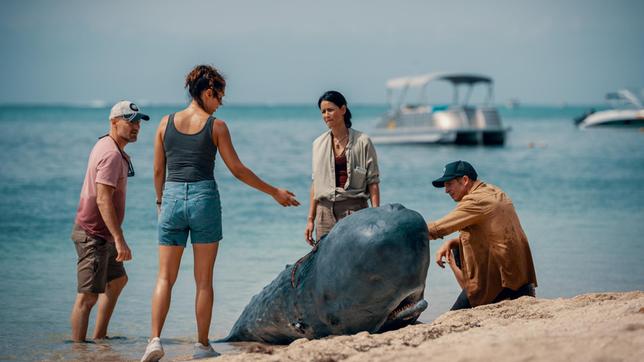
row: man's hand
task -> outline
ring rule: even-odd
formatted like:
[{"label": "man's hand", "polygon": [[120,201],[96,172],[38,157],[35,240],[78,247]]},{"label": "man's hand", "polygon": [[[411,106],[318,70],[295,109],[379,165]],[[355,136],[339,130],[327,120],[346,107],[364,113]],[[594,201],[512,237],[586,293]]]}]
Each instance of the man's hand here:
[{"label": "man's hand", "polygon": [[116,189],[112,186],[96,182],[97,192],[97,196],[96,200],[98,208],[102,218],[110,233],[114,238],[115,245],[117,252],[117,256],[116,260],[120,262],[133,259],[132,258],[131,252],[123,236],[122,230],[117,218],[113,197],[115,190]]},{"label": "man's hand", "polygon": [[452,260],[452,256],[451,249],[459,244],[458,238],[454,238],[446,241],[440,246],[436,253],[436,263],[442,268],[444,268],[444,262],[445,264],[444,257],[449,264]]},{"label": "man's hand", "polygon": [[446,262],[442,259],[445,258],[449,264],[450,261],[451,253],[451,249],[449,246],[449,242],[444,242],[437,251],[436,254],[436,263],[437,263],[439,267],[444,268],[444,263]]},{"label": "man's hand", "polygon": [[131,260],[132,258],[131,250],[124,239],[120,240],[115,240],[115,244],[117,252],[116,262],[117,261],[119,262]]}]

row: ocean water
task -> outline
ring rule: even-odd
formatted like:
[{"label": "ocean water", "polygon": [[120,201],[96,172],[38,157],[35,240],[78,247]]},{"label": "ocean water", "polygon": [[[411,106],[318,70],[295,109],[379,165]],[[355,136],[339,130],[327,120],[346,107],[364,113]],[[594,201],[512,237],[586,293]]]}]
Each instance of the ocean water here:
[{"label": "ocean water", "polygon": [[[108,131],[107,108],[4,106],[0,108],[0,344],[0,360],[138,360],[144,350],[150,326],[150,299],[157,269],[156,217],[152,179],[153,135],[160,117],[180,107],[144,107],[153,119],[142,125],[138,142],[126,146],[132,158],[137,175],[129,180],[124,231],[135,258],[126,264],[129,279],[110,324],[109,335],[117,338],[102,344],[75,345],[67,342],[70,336],[69,315],[76,293],[75,250],[69,237],[89,152],[98,137]],[[444,164],[461,158],[474,164],[483,180],[498,185],[511,196],[530,241],[539,281],[538,297],[568,297],[587,292],[644,290],[644,132],[633,130],[577,130],[570,120],[585,111],[584,107],[525,107],[502,111],[504,122],[513,128],[504,147],[408,146],[378,146],[382,203],[400,203],[421,213],[428,220],[439,218],[455,206],[442,189],[433,189],[429,181],[440,175]],[[269,197],[235,180],[218,157],[215,170],[222,198],[224,234],[215,268],[215,304],[210,338],[224,338],[251,297],[274,278],[287,264],[292,263],[310,250],[303,237],[307,213],[310,178],[310,143],[326,129],[314,105],[310,106],[225,106],[216,114],[227,121],[236,149],[243,162],[269,183],[292,190],[303,204],[300,208],[282,208]],[[192,251],[187,247],[163,335],[168,359],[181,359],[189,355],[196,334]],[[460,291],[450,272],[431,264],[428,274],[426,296],[430,305],[419,320],[427,323],[447,311]],[[380,106],[354,106],[354,128],[368,132],[385,109]],[[218,344],[215,348],[228,353],[240,347]],[[432,255],[440,244],[440,240],[431,242]]]}]

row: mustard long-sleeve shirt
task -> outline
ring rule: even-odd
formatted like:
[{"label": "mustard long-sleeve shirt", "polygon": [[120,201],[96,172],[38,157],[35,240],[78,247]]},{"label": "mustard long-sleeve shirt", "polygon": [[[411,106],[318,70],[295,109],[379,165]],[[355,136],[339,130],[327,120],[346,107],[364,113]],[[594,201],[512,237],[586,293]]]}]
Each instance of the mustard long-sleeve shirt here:
[{"label": "mustard long-sleeve shirt", "polygon": [[537,286],[536,276],[531,253],[527,238],[521,226],[511,199],[500,188],[476,180],[468,194],[461,199],[455,209],[444,217],[429,224],[430,239],[440,238],[460,230],[459,242],[463,275],[466,285],[465,289],[471,306],[490,304],[505,287],[515,290],[526,284],[531,283]]}]

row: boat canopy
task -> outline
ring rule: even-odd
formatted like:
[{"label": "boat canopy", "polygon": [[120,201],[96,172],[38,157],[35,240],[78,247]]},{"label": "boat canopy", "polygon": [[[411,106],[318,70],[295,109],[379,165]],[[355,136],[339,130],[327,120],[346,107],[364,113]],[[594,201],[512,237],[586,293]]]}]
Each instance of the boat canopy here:
[{"label": "boat canopy", "polygon": [[454,87],[453,96],[453,103],[458,105],[459,101],[458,87],[465,84],[469,88],[466,96],[462,104],[467,104],[474,85],[482,82],[488,86],[488,92],[485,103],[491,102],[493,95],[493,82],[492,78],[482,75],[463,73],[428,73],[430,74],[393,78],[387,81],[386,85],[388,102],[392,105],[391,103],[394,92],[399,93],[398,106],[402,105],[409,88],[420,88],[419,104],[425,102],[425,90],[428,83],[435,81],[446,81],[451,83]]},{"label": "boat canopy", "polygon": [[489,77],[481,75],[457,73],[430,73],[428,74],[394,78],[387,81],[387,89],[401,89],[411,87],[423,87],[433,81],[445,80],[450,82],[455,85],[465,84],[470,85],[478,83],[493,83],[493,80]]},{"label": "boat canopy", "polygon": [[614,92],[607,93],[605,98],[615,106],[622,106],[639,108],[643,108],[642,101],[635,92],[629,89],[622,89]]}]

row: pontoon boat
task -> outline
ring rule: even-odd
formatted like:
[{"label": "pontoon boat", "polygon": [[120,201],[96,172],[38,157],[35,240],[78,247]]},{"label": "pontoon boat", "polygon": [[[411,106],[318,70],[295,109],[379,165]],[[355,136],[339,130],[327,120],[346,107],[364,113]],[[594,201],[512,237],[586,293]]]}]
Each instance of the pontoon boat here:
[{"label": "pontoon boat", "polygon": [[[376,143],[440,143],[500,145],[504,143],[508,129],[502,126],[500,116],[497,109],[491,105],[493,97],[493,80],[489,77],[480,75],[453,73],[433,73],[417,76],[395,78],[387,81],[387,96],[390,108],[377,125],[376,130],[371,133],[372,140]],[[425,95],[428,84],[434,81],[448,81],[453,87],[453,99],[452,104],[439,106],[431,104]],[[482,105],[468,105],[474,86],[479,84],[487,85],[487,95]],[[416,89],[420,95],[417,103],[411,103],[406,100],[407,94],[410,89]],[[463,100],[459,100],[459,87],[463,85],[467,87],[467,92]],[[392,100],[397,95],[397,101]]]}]

